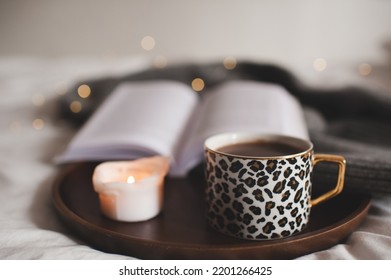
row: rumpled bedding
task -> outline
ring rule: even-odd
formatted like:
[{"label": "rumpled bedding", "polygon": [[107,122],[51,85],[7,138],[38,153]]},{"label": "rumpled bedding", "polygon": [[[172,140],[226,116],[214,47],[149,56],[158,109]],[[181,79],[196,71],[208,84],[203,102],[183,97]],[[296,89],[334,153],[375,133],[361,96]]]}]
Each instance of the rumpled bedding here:
[{"label": "rumpled bedding", "polygon": [[[148,60],[137,57],[128,57],[115,59],[89,58],[56,59],[48,60],[18,57],[1,57],[0,62],[0,182],[0,259],[130,259],[134,257],[105,253],[94,249],[80,240],[67,229],[57,216],[51,201],[51,190],[53,182],[61,167],[56,166],[52,159],[63,150],[77,131],[76,127],[65,119],[59,117],[59,102],[76,82],[94,78],[129,74],[149,67]],[[391,259],[391,196],[385,192],[372,192],[373,198],[368,215],[362,224],[342,243],[326,250],[303,256],[299,259]],[[316,130],[321,124],[322,119],[308,111],[309,117],[309,126],[314,128],[312,136],[316,137]],[[344,130],[336,123],[333,128],[337,131]],[[352,125],[359,129],[359,124],[352,121]],[[370,186],[363,191],[370,192]],[[386,182],[382,182],[383,188]]]}]

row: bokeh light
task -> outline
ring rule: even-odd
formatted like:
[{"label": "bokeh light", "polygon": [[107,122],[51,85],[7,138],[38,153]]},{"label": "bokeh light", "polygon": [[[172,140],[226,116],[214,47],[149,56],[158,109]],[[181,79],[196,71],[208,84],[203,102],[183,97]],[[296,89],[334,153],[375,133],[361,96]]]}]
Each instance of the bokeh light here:
[{"label": "bokeh light", "polygon": [[223,62],[224,66],[227,70],[231,70],[235,68],[236,68],[237,64],[237,62],[236,58],[232,56],[229,56],[225,58]]},{"label": "bokeh light", "polygon": [[32,125],[35,130],[41,130],[43,129],[45,124],[43,119],[39,118],[37,118],[33,120]]},{"label": "bokeh light", "polygon": [[323,58],[318,58],[313,61],[313,66],[314,70],[319,71],[317,72],[321,72],[324,71],[327,67],[327,61]]},{"label": "bokeh light", "polygon": [[77,101],[72,101],[74,102],[71,102],[69,107],[72,113],[77,113],[81,112],[82,108],[82,106],[81,102]]},{"label": "bokeh light", "polygon": [[91,89],[88,85],[84,84],[83,84],[79,86],[77,90],[78,94],[81,98],[87,98],[89,97],[91,93]]},{"label": "bokeh light", "polygon": [[154,38],[150,36],[146,36],[141,39],[141,46],[144,50],[149,51],[155,48],[156,43]]},{"label": "bokeh light", "polygon": [[167,67],[168,61],[166,57],[161,55],[157,56],[156,56],[153,62],[153,65],[157,68],[162,69],[166,67]]},{"label": "bokeh light", "polygon": [[369,76],[372,72],[372,66],[370,64],[366,63],[361,63],[358,67],[359,74],[363,76]]},{"label": "bokeh light", "polygon": [[192,81],[191,85],[193,89],[194,90],[198,92],[203,90],[205,86],[205,85],[204,81],[200,78],[196,78]]}]

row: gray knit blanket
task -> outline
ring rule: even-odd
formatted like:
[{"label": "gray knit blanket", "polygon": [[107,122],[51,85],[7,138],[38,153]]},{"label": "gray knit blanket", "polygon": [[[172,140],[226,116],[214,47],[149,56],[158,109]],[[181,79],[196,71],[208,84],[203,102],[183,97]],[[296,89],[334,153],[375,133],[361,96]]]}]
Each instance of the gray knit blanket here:
[{"label": "gray knit blanket", "polygon": [[[308,87],[290,72],[278,66],[244,62],[240,62],[234,69],[228,70],[220,63],[203,64],[199,65],[191,64],[186,64],[177,65],[163,69],[150,69],[120,77],[110,77],[87,81],[82,81],[60,99],[60,117],[78,126],[82,125],[85,120],[91,115],[118,84],[124,81],[135,81],[161,79],[175,80],[190,84],[193,79],[197,77],[202,78],[205,82],[205,89],[212,87],[229,80],[242,79],[275,83],[284,87],[301,102],[304,109],[310,136],[315,148],[315,153],[329,153],[343,155],[347,161],[347,165],[345,181],[345,192],[377,194],[391,194],[391,96],[386,93],[355,87],[349,87],[332,90]],[[330,164],[321,164],[314,170],[314,184],[326,187],[334,186],[336,178],[336,167]],[[77,88],[82,82],[89,85],[93,93],[90,98],[83,100],[83,111],[77,115],[69,112],[69,104],[77,95]],[[203,90],[201,94],[207,94],[208,90]]]}]

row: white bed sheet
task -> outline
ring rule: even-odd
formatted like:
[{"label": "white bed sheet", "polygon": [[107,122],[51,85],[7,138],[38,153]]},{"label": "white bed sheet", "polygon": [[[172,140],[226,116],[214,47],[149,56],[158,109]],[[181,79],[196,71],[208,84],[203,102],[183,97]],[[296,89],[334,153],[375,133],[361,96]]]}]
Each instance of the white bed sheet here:
[{"label": "white bed sheet", "polygon": [[[131,259],[131,257],[106,253],[93,249],[70,234],[53,211],[51,203],[51,187],[58,170],[52,160],[67,144],[75,132],[64,122],[56,121],[53,117],[55,110],[55,98],[74,82],[86,78],[97,77],[101,75],[127,73],[145,67],[149,64],[144,59],[136,58],[101,59],[90,59],[82,58],[43,60],[28,58],[4,58],[0,59],[0,227],[0,259]],[[391,259],[391,197],[374,197],[368,216],[359,228],[351,234],[345,243],[337,245],[327,250],[304,256],[300,259]]]}]

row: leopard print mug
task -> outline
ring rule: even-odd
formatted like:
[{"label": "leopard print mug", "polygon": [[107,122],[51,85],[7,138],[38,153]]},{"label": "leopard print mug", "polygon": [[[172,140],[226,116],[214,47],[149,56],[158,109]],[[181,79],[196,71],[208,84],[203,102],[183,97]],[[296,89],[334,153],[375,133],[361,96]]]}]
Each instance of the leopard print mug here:
[{"label": "leopard print mug", "polygon": [[[346,162],[343,156],[319,154],[313,154],[313,145],[310,141],[281,135],[266,135],[246,133],[228,133],[212,136],[205,141],[205,169],[207,184],[206,194],[207,218],[210,225],[217,230],[222,233],[239,238],[253,240],[267,240],[288,237],[300,232],[305,228],[309,220],[311,207],[338,195],[343,189]],[[298,153],[269,156],[244,156],[220,151],[223,147],[240,143],[251,143],[249,142],[272,143],[287,145],[297,148]],[[311,180],[313,168],[320,161],[334,162],[339,166],[337,183],[334,188],[315,199],[311,198],[312,185]]]}]

